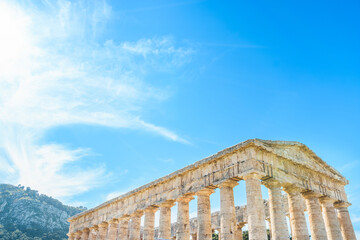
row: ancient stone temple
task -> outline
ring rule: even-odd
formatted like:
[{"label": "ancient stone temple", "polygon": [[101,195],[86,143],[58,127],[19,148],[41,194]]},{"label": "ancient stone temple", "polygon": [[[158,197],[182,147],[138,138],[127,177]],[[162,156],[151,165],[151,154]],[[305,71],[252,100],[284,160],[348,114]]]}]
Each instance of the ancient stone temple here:
[{"label": "ancient stone temple", "polygon": [[[188,166],[75,216],[70,219],[69,239],[94,240],[106,239],[113,240],[153,240],[157,238],[183,240],[211,240],[213,231],[218,231],[220,240],[242,240],[242,228],[246,223],[250,240],[267,240],[267,224],[271,232],[271,240],[285,240],[292,236],[293,240],[317,240],[355,240],[356,238],[348,210],[349,204],[344,186],[348,184],[347,179],[321,159],[305,145],[295,142],[252,139],[233,146]],[[245,181],[247,206],[235,207],[234,202],[234,189],[240,181]],[[210,195],[218,188],[220,193],[220,212],[211,213]],[[197,215],[196,219],[189,219],[189,203],[196,195]],[[177,203],[177,223],[171,223],[171,208]],[[261,184],[268,189],[269,199],[264,201],[261,190]],[[155,214],[158,210],[160,214],[159,226],[155,225]],[[307,225],[308,216],[309,229]]]}]

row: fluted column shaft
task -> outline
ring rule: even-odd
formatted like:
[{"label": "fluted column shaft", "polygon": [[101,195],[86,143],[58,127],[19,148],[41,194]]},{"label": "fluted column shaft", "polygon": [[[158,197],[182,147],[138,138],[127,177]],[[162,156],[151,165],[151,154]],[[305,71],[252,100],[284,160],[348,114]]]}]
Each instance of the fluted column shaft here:
[{"label": "fluted column shaft", "polygon": [[129,229],[129,240],[140,240],[141,221],[141,217],[143,214],[143,212],[141,211],[139,211],[134,213],[129,217],[131,217]]},{"label": "fluted column shaft", "polygon": [[211,214],[210,195],[215,192],[213,191],[215,190],[205,188],[197,192],[197,209],[198,229],[198,233],[197,235],[199,239],[207,240],[211,240],[212,239],[211,218]]},{"label": "fluted column shaft", "polygon": [[262,197],[261,188],[261,176],[257,174],[250,174],[244,177],[246,186],[247,208],[248,220],[248,224],[249,240],[267,240],[267,236],[265,220],[265,216],[264,201]]},{"label": "fluted column shaft", "polygon": [[235,240],[243,240],[243,234],[242,229],[244,225],[243,223],[239,223],[237,226],[237,230],[235,238]]},{"label": "fluted column shaft", "polygon": [[342,237],[339,222],[335,212],[334,204],[334,200],[327,197],[322,197],[320,200],[325,224],[326,228],[326,232],[327,234],[328,240],[342,240]]},{"label": "fluted column shaft", "polygon": [[150,208],[145,209],[144,230],[143,228],[144,238],[143,240],[154,240],[155,230],[155,212],[156,212],[158,208],[154,206],[148,207]]},{"label": "fluted column shaft", "polygon": [[311,192],[309,192],[302,195],[305,199],[307,209],[309,217],[310,228],[311,232],[311,239],[314,240],[327,240],[327,236],[325,226],[324,219],[323,219],[319,200],[319,196]]},{"label": "fluted column shaft", "polygon": [[89,240],[89,234],[90,230],[86,228],[87,229],[83,229],[81,237],[81,240]]},{"label": "fluted column shaft", "polygon": [[283,201],[281,186],[279,182],[275,181],[271,181],[267,180],[264,184],[268,189],[269,199],[269,212],[270,216],[269,225],[272,240],[288,240],[289,236],[288,225],[287,226],[285,207]]},{"label": "fluted column shaft", "polygon": [[177,224],[176,235],[176,240],[189,240],[190,238],[190,227],[189,208],[189,202],[194,199],[191,195],[187,196],[183,196],[177,200],[178,204]]},{"label": "fluted column shaft", "polygon": [[216,229],[218,232],[218,239],[221,240],[222,239],[221,236],[221,227],[220,229]]},{"label": "fluted column shaft", "polygon": [[160,215],[159,234],[159,238],[170,239],[171,237],[171,207],[174,206],[174,201],[170,200],[168,200],[160,205]]},{"label": "fluted column shaft", "polygon": [[309,240],[309,235],[307,227],[306,222],[303,206],[303,201],[302,197],[300,193],[300,189],[294,187],[292,188],[285,188],[283,189],[287,192],[289,208],[290,217],[290,221],[292,234],[292,239],[295,240]]},{"label": "fluted column shaft", "polygon": [[348,209],[349,203],[341,202],[337,202],[339,203],[335,203],[334,206],[335,207],[337,211],[337,215],[340,226],[341,232],[342,234],[343,240],[347,240],[356,239],[355,232],[351,221],[350,216]]},{"label": "fluted column shaft", "polygon": [[99,240],[103,240],[107,239],[108,225],[108,223],[106,222],[101,222],[103,223],[99,224],[99,231],[97,239]]},{"label": "fluted column shaft", "polygon": [[114,219],[110,221],[108,226],[108,230],[107,239],[110,240],[116,240],[118,228],[118,220],[116,219]]},{"label": "fluted column shaft", "polygon": [[234,203],[234,199],[233,188],[238,184],[237,182],[232,180],[228,180],[228,181],[221,183],[219,187],[220,189],[220,218],[221,234],[222,240],[234,240],[234,237],[236,229],[235,207]]},{"label": "fluted column shaft", "polygon": [[123,240],[128,240],[129,238],[129,229],[128,231],[129,225],[129,221],[130,217],[128,216],[126,216],[122,218],[119,223],[118,234],[118,239]]}]

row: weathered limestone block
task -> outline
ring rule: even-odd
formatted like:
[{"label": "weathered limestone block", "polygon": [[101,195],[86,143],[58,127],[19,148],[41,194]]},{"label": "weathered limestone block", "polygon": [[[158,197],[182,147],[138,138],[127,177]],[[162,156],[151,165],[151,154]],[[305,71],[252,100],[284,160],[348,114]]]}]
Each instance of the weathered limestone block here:
[{"label": "weathered limestone block", "polygon": [[220,191],[220,211],[221,223],[220,221],[221,229],[221,234],[222,240],[233,240],[236,230],[236,223],[235,210],[234,199],[233,188],[239,184],[235,181],[231,180],[228,180],[219,185]]},{"label": "weathered limestone block", "polygon": [[335,200],[327,197],[321,197],[320,200],[323,215],[326,228],[326,229],[328,240],[342,240],[342,237],[339,222],[335,212],[334,204]]},{"label": "weathered limestone block", "polygon": [[271,231],[271,238],[274,240],[288,240],[289,238],[288,225],[287,227],[286,215],[281,187],[280,182],[272,180],[268,180],[263,184],[268,188],[269,198],[269,202],[268,206],[269,212]]},{"label": "weathered limestone block", "polygon": [[130,215],[131,221],[130,219],[129,230],[129,240],[140,240],[141,221],[141,218],[143,214],[143,211],[138,211]]},{"label": "weathered limestone block", "polygon": [[343,240],[347,240],[356,239],[355,231],[354,230],[350,217],[349,213],[348,208],[350,205],[349,203],[343,202],[336,202],[334,205],[335,209],[336,207],[338,220],[339,221]]},{"label": "weathered limestone block", "polygon": [[317,194],[313,192],[305,192],[307,193],[302,193],[302,195],[305,199],[306,204],[309,217],[310,228],[311,232],[311,239],[314,240],[325,240],[329,239],[327,237],[324,220],[322,216],[321,208],[319,200],[319,194]]},{"label": "weathered limestone block", "polygon": [[194,199],[191,195],[187,195],[182,197],[177,200],[178,204],[177,224],[176,239],[179,240],[189,240],[190,238],[190,227],[189,208],[189,202]]},{"label": "weathered limestone block", "polygon": [[170,239],[171,237],[171,208],[172,206],[173,208],[175,200],[169,200],[160,204],[160,215],[159,234],[159,238]]},{"label": "weathered limestone block", "polygon": [[292,235],[293,240],[309,240],[309,235],[306,223],[303,205],[303,201],[302,197],[300,193],[300,189],[296,187],[285,187],[284,190],[286,193],[287,191],[289,208],[290,220]]},{"label": "weathered limestone block", "polygon": [[143,233],[144,237],[143,239],[146,240],[154,240],[155,232],[155,213],[158,209],[158,207],[152,206],[145,209],[145,216]]},{"label": "weathered limestone block", "polygon": [[211,240],[212,238],[211,223],[211,215],[210,196],[213,192],[214,194],[214,190],[206,188],[197,192],[197,215],[198,231],[197,235],[199,239],[207,240]]},{"label": "weathered limestone block", "polygon": [[265,217],[264,202],[262,197],[261,188],[261,182],[260,180],[262,176],[258,174],[254,173],[246,176],[244,178],[246,185],[247,207],[248,218],[248,222],[249,240],[267,240],[267,234],[266,230]]}]

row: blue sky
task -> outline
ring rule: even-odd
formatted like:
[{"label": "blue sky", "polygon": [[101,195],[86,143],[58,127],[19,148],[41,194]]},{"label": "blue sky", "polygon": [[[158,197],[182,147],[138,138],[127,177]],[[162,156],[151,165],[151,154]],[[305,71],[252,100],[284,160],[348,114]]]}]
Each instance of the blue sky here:
[{"label": "blue sky", "polygon": [[[28,186],[60,199],[68,204],[92,207],[110,198],[156,179],[232,145],[251,138],[298,141],[305,144],[349,179],[350,183],[346,190],[353,205],[350,209],[356,231],[360,233],[360,187],[359,183],[360,157],[360,36],[359,1],[304,1],[297,3],[289,1],[142,1],[4,1],[0,2],[0,125],[0,178],[3,182]],[[235,190],[235,200],[238,205],[245,203],[244,187],[242,182]],[[218,209],[217,193],[212,196],[213,209]],[[191,205],[192,212],[197,211],[193,201]]]}]

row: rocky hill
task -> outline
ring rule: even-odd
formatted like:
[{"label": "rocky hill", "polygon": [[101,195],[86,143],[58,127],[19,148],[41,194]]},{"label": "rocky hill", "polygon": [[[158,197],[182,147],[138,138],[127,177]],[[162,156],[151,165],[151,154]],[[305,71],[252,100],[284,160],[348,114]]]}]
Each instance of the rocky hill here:
[{"label": "rocky hill", "polygon": [[15,186],[7,184],[0,184],[0,239],[7,240],[54,240],[67,239],[66,232],[67,234],[69,225],[66,219],[86,209],[82,207],[76,208],[62,204],[61,202],[55,199],[39,193],[35,190],[31,190],[30,188],[25,188],[21,186]]}]

